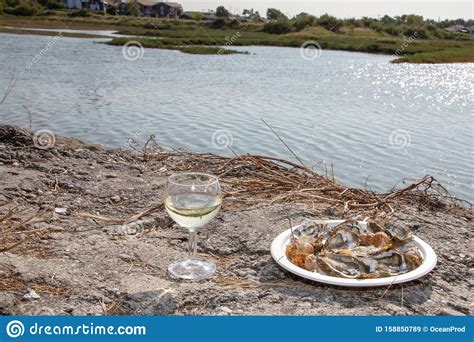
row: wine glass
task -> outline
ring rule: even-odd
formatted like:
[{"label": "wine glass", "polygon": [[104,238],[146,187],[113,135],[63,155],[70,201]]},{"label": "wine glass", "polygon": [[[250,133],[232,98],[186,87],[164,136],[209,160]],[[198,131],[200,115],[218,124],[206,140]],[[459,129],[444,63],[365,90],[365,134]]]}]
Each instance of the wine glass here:
[{"label": "wine glass", "polygon": [[222,201],[222,195],[218,178],[215,176],[202,173],[179,173],[168,176],[164,196],[164,205],[167,212],[172,219],[180,226],[189,230],[189,239],[188,258],[176,261],[169,266],[168,270],[172,277],[181,279],[194,280],[200,280],[212,277],[216,268],[215,264],[207,261],[196,259],[197,237],[197,230],[212,220],[218,213],[220,209]]}]

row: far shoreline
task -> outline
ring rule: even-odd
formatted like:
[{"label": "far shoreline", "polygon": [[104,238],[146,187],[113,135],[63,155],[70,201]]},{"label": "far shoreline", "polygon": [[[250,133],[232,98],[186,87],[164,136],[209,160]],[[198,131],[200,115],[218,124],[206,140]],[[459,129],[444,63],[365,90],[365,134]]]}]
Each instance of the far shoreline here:
[{"label": "far shoreline", "polygon": [[[130,26],[110,21],[110,18],[82,18],[77,22],[68,18],[50,17],[28,20],[25,27],[24,18],[9,16],[0,16],[0,33],[31,35],[54,36],[61,32],[63,37],[74,38],[92,38],[111,39],[104,44],[123,46],[129,41],[139,42],[144,48],[155,48],[176,50],[186,53],[212,55],[221,55],[247,53],[229,48],[245,46],[294,47],[300,48],[309,41],[317,41],[321,50],[329,50],[368,53],[395,57],[389,62],[396,64],[404,63],[419,64],[474,63],[474,43],[472,39],[466,40],[447,40],[419,39],[415,53],[409,49],[405,49],[403,55],[395,55],[406,43],[405,39],[392,40],[369,37],[353,37],[336,34],[332,36],[304,33],[297,35],[293,34],[283,35],[270,35],[266,34],[260,37],[260,33],[235,30],[212,30],[208,32],[217,32],[218,37],[207,37],[207,33],[199,37],[187,38],[188,31],[175,29],[162,30],[145,28],[149,19],[140,18],[135,20],[143,23],[144,27]],[[59,30],[64,29],[65,23],[68,23],[67,30],[94,31],[111,31],[123,37],[112,37],[98,34],[79,32],[64,32]],[[228,38],[232,34],[239,34],[239,38],[229,43]],[[159,23],[166,22],[166,20],[152,19]],[[219,36],[227,34],[224,39]]]}]

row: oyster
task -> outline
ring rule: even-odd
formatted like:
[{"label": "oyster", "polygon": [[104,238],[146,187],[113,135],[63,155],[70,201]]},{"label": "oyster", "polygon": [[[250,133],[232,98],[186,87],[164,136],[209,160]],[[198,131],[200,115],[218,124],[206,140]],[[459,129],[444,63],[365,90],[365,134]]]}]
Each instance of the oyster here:
[{"label": "oyster", "polygon": [[304,262],[304,269],[311,271],[315,271],[319,270],[317,257],[313,254],[306,256]]},{"label": "oyster", "polygon": [[321,221],[312,221],[295,229],[291,243],[286,248],[286,255],[292,263],[307,270],[338,277],[354,279],[367,279],[393,276],[405,273],[415,269],[422,264],[423,258],[409,231],[403,227],[391,224],[381,225],[373,221],[369,221],[366,226],[350,219],[330,229]]},{"label": "oyster", "polygon": [[392,276],[400,274],[405,273],[409,270],[403,255],[397,252],[393,251],[388,251],[371,257],[377,262],[377,271],[381,277],[388,276]]},{"label": "oyster", "polygon": [[400,243],[404,243],[409,241],[413,239],[411,232],[407,229],[401,226],[393,225],[395,224],[385,224],[384,229],[396,242]]},{"label": "oyster", "polygon": [[327,224],[321,221],[311,221],[302,225],[296,229],[294,231],[294,235],[299,238],[306,237],[310,237],[314,238],[318,237],[321,233],[327,232]]},{"label": "oyster", "polygon": [[332,254],[317,257],[318,265],[322,271],[328,275],[331,275],[339,277],[355,279],[363,277],[362,275],[370,273],[372,268],[370,264],[350,255]]},{"label": "oyster", "polygon": [[340,250],[344,250],[351,249],[359,245],[359,237],[358,230],[348,226],[344,226],[336,229],[331,232],[327,239],[326,244],[326,248],[333,251]]}]

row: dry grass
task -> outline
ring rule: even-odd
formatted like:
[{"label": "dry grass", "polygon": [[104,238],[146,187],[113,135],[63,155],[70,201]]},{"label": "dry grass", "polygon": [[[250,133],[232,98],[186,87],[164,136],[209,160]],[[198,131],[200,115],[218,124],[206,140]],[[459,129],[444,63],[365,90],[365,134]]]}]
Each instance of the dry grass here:
[{"label": "dry grass", "polygon": [[332,177],[319,174],[312,169],[303,165],[279,158],[248,154],[232,157],[225,157],[207,153],[200,154],[183,151],[166,151],[160,148],[154,151],[149,149],[144,151],[145,159],[149,162],[158,161],[166,165],[168,170],[175,172],[205,172],[218,175],[224,186],[224,191],[227,202],[235,206],[246,206],[258,204],[291,203],[307,204],[309,209],[322,202],[343,214],[354,209],[369,216],[376,215],[390,215],[402,203],[426,205],[438,207],[453,204],[457,205],[469,203],[451,196],[447,190],[432,176],[427,176],[405,187],[391,190],[385,193],[376,193],[372,191],[348,187],[341,184]]}]

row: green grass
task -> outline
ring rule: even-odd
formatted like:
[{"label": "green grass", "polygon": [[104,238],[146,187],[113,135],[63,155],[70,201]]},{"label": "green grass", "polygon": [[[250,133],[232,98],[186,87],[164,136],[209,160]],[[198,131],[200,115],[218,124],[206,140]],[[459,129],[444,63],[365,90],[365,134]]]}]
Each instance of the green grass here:
[{"label": "green grass", "polygon": [[457,48],[452,48],[435,52],[424,52],[402,57],[392,62],[394,63],[457,63],[470,63],[474,62],[474,49],[471,47],[461,47]]},{"label": "green grass", "polygon": [[135,41],[142,45],[143,47],[148,48],[154,48],[180,51],[184,53],[192,54],[213,55],[245,54],[248,54],[248,52],[229,49],[217,47],[199,46],[189,46],[186,41],[174,39],[172,40],[164,40],[153,38],[148,38],[134,37],[132,38],[115,38],[105,44],[123,46],[131,41]]}]

